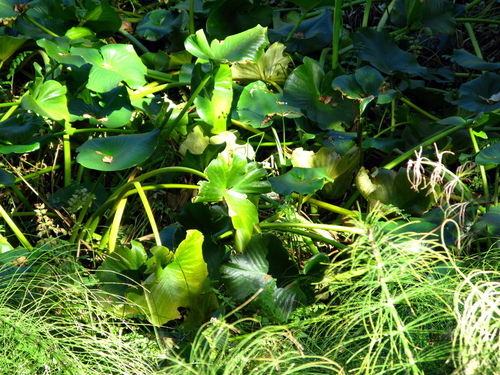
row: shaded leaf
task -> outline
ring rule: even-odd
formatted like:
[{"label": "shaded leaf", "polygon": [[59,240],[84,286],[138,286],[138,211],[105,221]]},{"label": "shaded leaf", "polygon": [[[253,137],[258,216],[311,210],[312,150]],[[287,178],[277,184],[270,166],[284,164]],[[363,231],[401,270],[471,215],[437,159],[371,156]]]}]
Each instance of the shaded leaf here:
[{"label": "shaded leaf", "polygon": [[455,62],[461,66],[468,68],[473,69],[484,71],[495,71],[500,69],[500,63],[487,62],[473,54],[470,53],[462,49],[458,50],[459,49],[454,49],[454,56]]},{"label": "shaded leaf", "polygon": [[295,192],[302,194],[313,194],[322,188],[326,181],[330,181],[331,180],[328,175],[325,168],[305,168],[295,167],[283,175],[275,177],[269,179],[274,191],[279,194],[288,196]]},{"label": "shaded leaf", "polygon": [[488,72],[483,74],[478,78],[464,84],[459,88],[460,96],[457,102],[458,106],[473,112],[491,112],[500,109],[500,75]]}]

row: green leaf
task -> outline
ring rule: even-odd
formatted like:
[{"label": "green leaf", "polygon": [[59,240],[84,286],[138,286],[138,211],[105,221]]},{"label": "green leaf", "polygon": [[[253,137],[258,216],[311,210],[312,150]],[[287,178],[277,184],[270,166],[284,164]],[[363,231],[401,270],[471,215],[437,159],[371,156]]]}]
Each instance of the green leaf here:
[{"label": "green leaf", "polygon": [[145,76],[147,69],[135,51],[132,45],[116,44],[109,44],[104,46],[99,50],[92,48],[74,47],[70,49],[72,53],[83,57],[85,61],[92,65],[87,86],[88,89],[101,93],[110,91],[115,88],[123,81],[133,88],[138,88],[146,83]]},{"label": "green leaf", "polygon": [[143,162],[152,155],[157,145],[159,137],[159,130],[156,128],[149,133],[130,135],[113,136],[104,138],[97,138],[87,141],[75,151],[79,152],[76,161],[86,168],[104,171],[115,171],[129,168]]},{"label": "green leaf", "polygon": [[386,205],[392,205],[404,210],[410,214],[420,214],[429,209],[432,203],[432,196],[428,193],[427,189],[416,191],[412,188],[407,176],[407,172],[405,168],[400,168],[397,173],[391,170],[379,168],[374,172],[370,174],[363,166],[356,177],[356,184],[360,192],[365,199],[369,200],[372,206],[377,200]]},{"label": "green leaf", "polygon": [[389,74],[394,74],[398,72],[406,73],[410,75],[422,75],[426,73],[426,69],[418,64],[415,57],[411,54],[402,50],[395,44],[390,35],[384,32],[376,31],[370,28],[359,28],[354,35],[354,44],[356,52],[356,56],[360,59],[368,62],[373,66],[384,73]]},{"label": "green leaf", "polygon": [[77,67],[80,67],[86,63],[84,59],[80,56],[72,53],[70,45],[70,41],[68,37],[59,37],[52,40],[45,39],[41,39],[36,42],[40,47],[44,48],[46,53],[53,59],[57,62],[62,64],[69,65],[73,65]]},{"label": "green leaf", "polygon": [[25,36],[19,36],[15,37],[7,35],[2,35],[0,38],[0,66],[4,62],[16,52],[26,41],[30,39],[29,37]]},{"label": "green leaf", "polygon": [[7,172],[2,169],[0,169],[0,185],[3,187],[9,186],[15,183],[15,178],[12,174]]},{"label": "green leaf", "polygon": [[272,125],[272,119],[276,117],[283,117],[296,118],[302,116],[299,109],[289,105],[285,102],[282,94],[271,92],[263,81],[257,81],[246,86],[240,96],[236,109],[239,116],[239,120],[244,123],[248,124],[255,128],[264,128]]},{"label": "green leaf", "polygon": [[196,57],[206,60],[214,59],[223,62],[241,62],[246,60],[256,62],[264,52],[264,48],[269,44],[267,37],[267,29],[259,25],[251,29],[228,37],[222,41],[215,39],[209,44],[207,39],[202,29],[198,30],[195,34],[188,37],[185,42],[185,46],[188,51]]},{"label": "green leaf", "polygon": [[481,150],[476,156],[475,161],[477,164],[486,166],[489,165],[500,165],[500,143],[495,143],[497,144],[492,145]]},{"label": "green leaf", "polygon": [[462,85],[459,90],[460,94],[460,97],[457,102],[458,106],[473,112],[479,113],[480,112],[491,112],[500,109],[500,75],[488,72],[481,75],[480,77]]},{"label": "green leaf", "polygon": [[331,181],[327,173],[325,168],[306,168],[294,167],[284,175],[273,177],[269,179],[274,191],[279,194],[288,196],[295,192],[302,194],[314,194],[318,190],[322,189],[326,181]]},{"label": "green leaf", "polygon": [[97,33],[100,38],[111,36],[118,31],[122,24],[122,20],[115,10],[112,8],[107,0],[102,0],[98,2],[90,1],[86,1],[87,11],[84,17],[83,25],[90,28]]},{"label": "green leaf", "polygon": [[244,248],[250,239],[254,229],[254,225],[258,224],[258,216],[257,209],[253,203],[247,199],[247,194],[261,194],[270,192],[270,186],[268,181],[261,181],[267,175],[266,171],[254,162],[248,163],[246,159],[238,154],[234,154],[229,160],[220,155],[214,160],[210,164],[205,171],[209,181],[204,181],[200,182],[201,188],[194,202],[218,202],[223,199],[228,206],[229,215],[236,230],[235,237],[235,245],[237,250],[240,251]]},{"label": "green leaf", "polygon": [[91,125],[103,125],[108,128],[116,128],[124,126],[130,123],[133,109],[126,87],[120,86],[106,93],[97,93],[85,92],[81,94],[88,98],[88,101],[80,97],[70,100],[69,105],[69,110],[71,114],[71,121],[82,120],[87,119]]},{"label": "green leaf", "polygon": [[21,105],[25,110],[29,110],[43,116],[48,117],[54,120],[59,121],[66,120],[64,121],[69,122],[69,113],[67,105],[66,91],[66,87],[54,80],[50,80],[43,83],[36,82],[32,91],[29,94],[22,97]]},{"label": "green leaf", "polygon": [[[231,71],[228,65],[217,65],[210,74],[211,80],[205,89],[195,98],[194,103],[201,119],[211,126],[211,134],[218,134],[227,130],[228,117],[231,109],[233,96]],[[201,64],[195,65],[195,72],[201,73]]]},{"label": "green leaf", "polygon": [[14,10],[16,5],[21,4],[19,3],[24,3],[24,1],[14,0],[4,0],[0,2],[0,21],[16,18],[20,15],[19,14],[18,12]]},{"label": "green leaf", "polygon": [[473,54],[470,53],[462,49],[458,50],[459,49],[454,49],[454,56],[455,62],[459,65],[467,68],[474,69],[482,71],[495,71],[500,69],[500,63],[487,62]]},{"label": "green leaf", "polygon": [[286,46],[277,42],[272,44],[260,58],[257,63],[248,61],[233,64],[231,67],[233,79],[237,81],[248,82],[260,80],[271,83],[275,83],[280,85],[284,84],[285,80],[289,73],[288,65],[292,62],[292,58],[284,53]]},{"label": "green leaf", "polygon": [[33,141],[33,137],[39,130],[43,123],[42,118],[33,114],[23,113],[8,119],[0,123],[0,140],[2,143],[19,144],[25,144]]},{"label": "green leaf", "polygon": [[323,84],[326,77],[319,63],[309,57],[305,57],[303,61],[305,63],[295,69],[286,80],[284,88],[284,99],[288,104],[302,109],[309,118],[318,123],[318,126],[323,130],[331,129],[344,130],[341,125],[343,122],[349,124],[353,122],[358,113],[358,104],[356,101],[343,98],[341,93]]},{"label": "green leaf", "polygon": [[230,261],[221,267],[222,279],[227,290],[238,302],[242,302],[260,289],[264,289],[252,304],[256,308],[262,309],[265,313],[279,321],[284,321],[299,304],[305,302],[305,297],[302,291],[293,281],[298,275],[296,266],[290,259],[287,251],[279,239],[271,233],[261,233],[253,236],[243,253],[233,256]]},{"label": "green leaf", "polygon": [[157,246],[151,249],[157,266],[155,270],[143,283],[145,290],[141,289],[138,291],[132,290],[127,293],[128,299],[142,310],[153,325],[160,326],[171,320],[181,318],[178,308],[198,309],[198,298],[205,290],[204,286],[208,275],[207,266],[203,259],[202,245],[204,238],[201,232],[194,230],[188,230],[186,238],[179,246],[171,258],[171,262],[165,265],[161,263],[169,260],[165,256],[165,248]]},{"label": "green leaf", "polygon": [[172,25],[175,18],[174,14],[170,11],[163,9],[157,9],[148,13],[137,26],[136,31],[137,35],[140,37],[150,41],[156,41],[160,39],[173,31]]}]

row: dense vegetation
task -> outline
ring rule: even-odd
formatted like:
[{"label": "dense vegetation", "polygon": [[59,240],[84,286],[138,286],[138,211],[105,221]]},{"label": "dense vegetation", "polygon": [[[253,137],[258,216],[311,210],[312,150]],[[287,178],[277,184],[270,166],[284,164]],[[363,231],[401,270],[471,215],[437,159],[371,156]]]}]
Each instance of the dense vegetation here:
[{"label": "dense vegetation", "polygon": [[0,369],[9,374],[492,374],[500,373],[500,206],[498,202],[500,171],[500,62],[499,41],[500,7],[498,1],[375,0],[197,0],[153,2],[97,0],[0,0],[0,217]]}]

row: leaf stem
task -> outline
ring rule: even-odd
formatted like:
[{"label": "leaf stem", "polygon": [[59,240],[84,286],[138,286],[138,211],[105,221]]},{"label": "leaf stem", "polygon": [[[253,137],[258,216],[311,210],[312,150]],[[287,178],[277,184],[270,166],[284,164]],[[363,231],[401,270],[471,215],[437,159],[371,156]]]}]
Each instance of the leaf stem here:
[{"label": "leaf stem", "polygon": [[403,97],[400,97],[399,100],[406,104],[425,116],[432,120],[437,122],[437,121],[441,120],[439,118],[429,113],[421,108],[417,106],[413,103],[407,99]]},{"label": "leaf stem", "polygon": [[1,204],[0,205],[0,216],[4,219],[6,223],[11,229],[14,233],[23,246],[27,248],[29,251],[33,251],[33,247],[29,242],[16,224],[5,210]]},{"label": "leaf stem", "polygon": [[335,0],[334,12],[333,19],[334,26],[333,30],[332,51],[332,70],[336,70],[339,65],[339,53],[341,41],[342,19],[342,0]]}]

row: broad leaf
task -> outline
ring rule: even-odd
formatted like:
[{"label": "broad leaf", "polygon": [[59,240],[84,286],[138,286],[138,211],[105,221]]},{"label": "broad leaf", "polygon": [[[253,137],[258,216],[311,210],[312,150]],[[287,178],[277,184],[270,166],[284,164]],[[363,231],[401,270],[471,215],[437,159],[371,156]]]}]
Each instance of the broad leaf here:
[{"label": "broad leaf", "polygon": [[1,143],[12,144],[25,144],[33,141],[33,137],[38,131],[43,124],[42,118],[33,114],[24,113],[14,117],[12,117],[0,123],[0,139]]},{"label": "broad leaf", "polygon": [[133,109],[128,95],[127,90],[124,86],[120,86],[106,93],[98,93],[96,94],[88,92],[81,93],[88,99],[86,100],[80,97],[70,100],[69,104],[69,108],[71,115],[71,121],[88,119],[91,125],[103,125],[108,128],[116,128],[121,127],[130,123]]},{"label": "broad leaf", "polygon": [[[197,112],[203,121],[210,125],[212,134],[217,134],[227,130],[228,117],[231,109],[233,96],[231,71],[228,65],[223,64],[215,67],[213,71],[209,73],[211,75],[210,82],[206,85],[211,89],[205,89],[195,98],[194,103],[196,106]],[[200,74],[202,71],[201,64],[197,64],[194,72]],[[195,88],[193,84],[193,90]]]},{"label": "broad leaf", "polygon": [[208,275],[207,266],[203,259],[202,245],[204,238],[200,231],[194,230],[189,230],[185,239],[173,254],[163,247],[155,247],[151,249],[156,263],[154,271],[143,283],[145,289],[131,290],[127,293],[127,298],[141,309],[151,323],[156,326],[160,326],[171,320],[181,318],[179,308],[198,309],[198,298],[205,290],[204,286]]},{"label": "broad leaf", "polygon": [[116,44],[109,44],[104,46],[99,50],[92,48],[72,48],[71,52],[83,57],[84,60],[92,65],[87,86],[88,89],[98,92],[108,92],[115,88],[123,81],[133,88],[137,88],[147,83],[144,76],[147,71],[147,69],[135,51],[132,45]]},{"label": "broad leaf", "polygon": [[100,38],[111,36],[118,31],[122,24],[122,20],[116,11],[112,8],[107,0],[102,0],[98,2],[90,1],[86,1],[87,11],[84,17],[83,25],[90,28],[97,33]]},{"label": "broad leaf", "polygon": [[384,32],[376,31],[370,28],[359,28],[354,35],[354,45],[357,57],[362,60],[368,62],[373,66],[384,73],[389,74],[394,74],[398,72],[406,73],[412,75],[422,75],[426,73],[426,69],[418,64],[416,58],[411,54],[402,50],[395,44],[390,35]]},{"label": "broad leaf", "polygon": [[497,166],[500,165],[500,143],[495,143],[495,144],[485,148],[480,151],[476,156],[475,161],[477,164],[486,166],[489,165],[493,165]]},{"label": "broad leaf", "polygon": [[190,35],[185,42],[185,46],[188,51],[195,56],[202,59],[207,60],[211,59],[223,62],[231,62],[252,61],[256,63],[264,51],[264,49],[269,43],[267,37],[267,29],[259,25],[253,28],[238,34],[227,37],[225,40],[221,41],[215,39],[209,44],[205,34],[200,28],[194,35]]},{"label": "broad leaf", "polygon": [[15,53],[29,38],[25,36],[21,37],[22,36],[15,37],[7,35],[2,35],[0,38],[0,66],[4,62]]},{"label": "broad leaf", "polygon": [[288,67],[292,60],[290,56],[284,54],[286,46],[277,42],[272,44],[260,58],[257,63],[248,61],[233,64],[231,67],[233,79],[237,81],[248,82],[260,80],[271,83],[275,83],[280,85],[284,84],[285,80],[289,73],[289,69]]},{"label": "broad leaf", "polygon": [[284,117],[295,118],[302,116],[300,109],[294,107],[289,105],[285,102],[282,94],[271,92],[263,81],[257,81],[246,86],[241,94],[236,108],[240,121],[250,125],[255,128],[264,128],[272,125],[274,118]]},{"label": "broad leaf", "polygon": [[343,98],[341,93],[326,85],[324,85],[325,75],[318,62],[308,57],[304,57],[304,63],[295,69],[286,80],[284,88],[284,98],[287,103],[296,107],[301,108],[310,119],[318,123],[318,126],[323,130],[331,129],[344,130],[341,125],[343,123],[351,124],[358,113],[358,104],[356,101]]},{"label": "broad leaf", "polygon": [[296,266],[289,258],[288,253],[279,239],[272,234],[262,233],[253,236],[243,253],[233,256],[230,261],[221,267],[222,279],[227,290],[238,302],[242,302],[262,288],[263,290],[252,305],[256,307],[262,309],[265,313],[279,321],[284,321],[299,304],[305,302],[305,296],[298,284],[294,282],[298,275]]},{"label": "broad leaf", "polygon": [[459,90],[460,94],[460,97],[457,102],[459,106],[473,112],[479,113],[480,112],[491,112],[500,109],[500,75],[488,72],[480,76],[480,77],[462,85]]},{"label": "broad leaf", "polygon": [[235,245],[237,250],[240,251],[246,246],[253,232],[254,225],[258,224],[258,218],[257,209],[253,203],[247,199],[247,194],[261,194],[270,192],[270,187],[269,182],[261,180],[267,175],[266,171],[254,162],[247,162],[246,158],[235,153],[233,156],[226,159],[223,155],[219,155],[216,159],[212,161],[205,171],[209,181],[204,181],[200,182],[201,188],[195,202],[218,202],[223,199],[228,206],[228,211],[236,230],[235,237]]},{"label": "broad leaf", "polygon": [[23,96],[21,103],[22,107],[26,110],[30,110],[40,115],[45,116],[57,121],[65,120],[65,121],[69,122],[69,112],[67,106],[66,87],[54,80],[50,80],[43,83],[37,82],[34,88],[30,94]]},{"label": "broad leaf", "polygon": [[458,50],[459,49],[454,49],[454,56],[455,62],[459,65],[467,68],[479,70],[484,71],[495,71],[500,69],[500,63],[487,62],[473,54],[470,53],[462,49]]},{"label": "broad leaf", "polygon": [[432,196],[428,193],[427,189],[417,191],[412,188],[405,168],[400,168],[397,172],[379,167],[374,173],[369,173],[363,166],[356,177],[356,184],[360,192],[365,199],[369,200],[371,205],[378,201],[387,205],[393,205],[405,211],[410,214],[421,214],[429,209],[432,203]]},{"label": "broad leaf", "polygon": [[86,142],[76,150],[79,154],[76,161],[87,168],[103,171],[115,171],[129,168],[143,162],[152,155],[157,145],[159,137],[159,131],[156,127],[154,130],[148,133],[133,135],[128,135],[114,136],[103,138],[98,138],[92,139]]},{"label": "broad leaf", "polygon": [[5,187],[14,184],[15,178],[12,174],[7,172],[2,169],[0,169],[0,186]]},{"label": "broad leaf", "polygon": [[152,11],[147,14],[137,26],[136,31],[138,36],[147,40],[152,41],[156,41],[167,35],[169,33],[173,31],[172,25],[176,17],[172,12],[164,9],[158,9]]},{"label": "broad leaf", "polygon": [[326,181],[331,181],[327,173],[325,168],[305,168],[295,167],[283,175],[275,177],[269,179],[274,191],[279,194],[287,196],[291,195],[294,192],[302,194],[314,194],[318,190],[322,189]]}]

